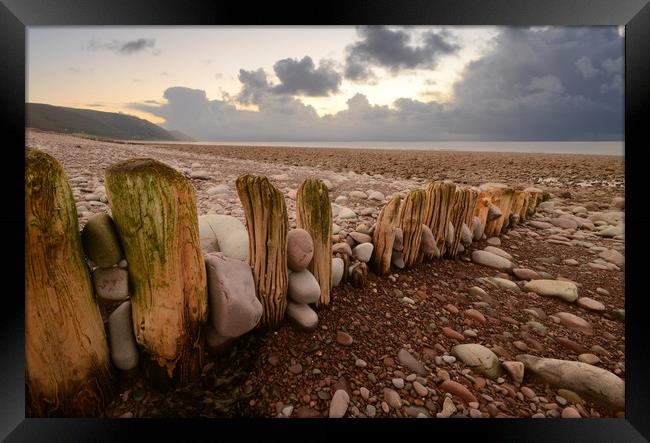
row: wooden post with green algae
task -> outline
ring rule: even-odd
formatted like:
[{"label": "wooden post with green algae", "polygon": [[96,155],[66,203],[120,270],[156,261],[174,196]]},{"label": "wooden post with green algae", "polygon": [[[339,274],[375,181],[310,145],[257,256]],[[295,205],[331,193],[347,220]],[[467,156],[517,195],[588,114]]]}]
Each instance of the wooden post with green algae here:
[{"label": "wooden post with green algae", "polygon": [[287,304],[288,275],[287,260],[287,242],[288,220],[286,204],[283,194],[269,182],[267,177],[248,174],[242,174],[236,181],[236,188],[244,209],[249,240],[249,249],[248,260],[253,272],[257,296],[262,304],[264,310],[258,327],[264,329],[277,329],[284,318]]},{"label": "wooden post with green algae", "polygon": [[84,259],[74,198],[62,167],[53,157],[33,149],[27,149],[25,181],[25,269],[26,301],[25,305],[26,413],[27,417],[92,417],[101,414],[112,396],[113,390],[109,351],[102,319],[94,297],[88,267]]},{"label": "wooden post with green algae", "polygon": [[321,294],[317,305],[327,305],[330,301],[332,265],[332,223],[331,204],[327,187],[323,181],[316,179],[307,179],[298,187],[296,201],[296,219],[297,227],[305,230],[312,236],[314,247],[313,257],[308,267],[310,271],[319,282]]},{"label": "wooden post with green algae", "polygon": [[164,386],[169,383],[182,384],[198,379],[202,367],[204,342],[201,332],[201,324],[207,319],[207,293],[206,272],[203,255],[200,249],[195,191],[190,181],[174,169],[156,160],[146,158],[123,161],[107,168],[105,184],[114,220],[121,238],[129,268],[133,323],[136,340],[148,355],[147,371],[152,379]]}]

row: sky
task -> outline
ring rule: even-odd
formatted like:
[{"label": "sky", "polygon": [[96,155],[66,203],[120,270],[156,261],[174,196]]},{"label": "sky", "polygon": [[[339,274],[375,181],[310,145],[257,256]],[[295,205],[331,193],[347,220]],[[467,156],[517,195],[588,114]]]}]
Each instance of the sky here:
[{"label": "sky", "polygon": [[130,114],[202,140],[323,141],[456,141],[544,140],[585,141],[623,139],[624,29],[615,27],[414,27],[410,26],[190,27],[29,27],[27,37],[27,101]]}]

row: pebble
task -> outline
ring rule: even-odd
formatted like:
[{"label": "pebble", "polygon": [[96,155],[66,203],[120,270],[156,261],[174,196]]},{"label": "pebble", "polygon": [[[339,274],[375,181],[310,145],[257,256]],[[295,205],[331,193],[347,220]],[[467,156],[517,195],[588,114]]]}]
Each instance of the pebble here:
[{"label": "pebble", "polygon": [[353,341],[353,339],[350,335],[345,332],[341,331],[337,331],[336,339],[337,343],[344,346],[348,346],[352,345]]},{"label": "pebble", "polygon": [[451,380],[444,380],[439,386],[443,391],[448,392],[459,397],[468,403],[477,401],[476,397],[463,385],[455,381]]},{"label": "pebble", "polygon": [[413,383],[413,387],[417,394],[422,397],[426,397],[428,394],[428,389],[420,383],[418,381],[414,381]]},{"label": "pebble", "polygon": [[585,309],[596,311],[603,311],[606,309],[605,305],[600,302],[588,297],[580,297],[576,302],[577,305]]},{"label": "pebble", "polygon": [[397,388],[399,389],[403,389],[405,384],[404,379],[400,378],[393,378],[392,381],[393,385]]},{"label": "pebble", "polygon": [[581,362],[589,364],[594,365],[598,364],[600,361],[599,357],[593,354],[589,353],[583,353],[578,356],[578,360]]},{"label": "pebble", "polygon": [[398,353],[398,359],[402,365],[406,367],[410,370],[418,374],[423,376],[427,373],[426,369],[423,364],[414,357],[407,351],[405,349],[401,349]]},{"label": "pebble", "polygon": [[579,412],[574,408],[569,406],[563,409],[561,414],[562,418],[581,418],[581,416]]},{"label": "pebble", "polygon": [[289,366],[288,370],[292,373],[294,374],[298,374],[302,373],[303,369],[301,364],[298,363],[290,366]]},{"label": "pebble", "polygon": [[402,403],[399,394],[395,390],[388,388],[384,388],[384,399],[387,404],[391,407],[397,409],[401,408]]},{"label": "pebble", "polygon": [[501,241],[500,238],[496,237],[491,237],[487,239],[487,244],[493,246],[499,246],[501,245]]},{"label": "pebble", "polygon": [[338,389],[334,394],[330,403],[329,416],[331,418],[342,418],[347,411],[350,399],[349,395],[346,391],[342,389]]},{"label": "pebble", "polygon": [[366,414],[371,418],[376,416],[376,410],[375,406],[369,404],[367,405],[366,406]]}]

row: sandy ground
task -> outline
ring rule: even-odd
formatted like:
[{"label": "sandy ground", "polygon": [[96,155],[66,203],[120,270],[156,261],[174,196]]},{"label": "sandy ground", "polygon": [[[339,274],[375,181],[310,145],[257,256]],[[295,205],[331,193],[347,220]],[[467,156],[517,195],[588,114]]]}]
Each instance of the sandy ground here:
[{"label": "sandy ground", "polygon": [[[468,405],[454,395],[455,417],[557,417],[568,404],[576,408],[582,417],[614,416],[611,411],[579,398],[564,399],[556,389],[527,377],[521,385],[505,374],[497,380],[487,380],[447,354],[457,342],[442,331],[445,326],[465,335],[464,343],[479,343],[493,350],[504,362],[522,353],[571,360],[585,353],[599,356],[596,365],[624,377],[624,322],[611,311],[624,308],[624,265],[614,266],[597,257],[603,248],[624,252],[624,240],[599,238],[587,230],[538,229],[523,224],[501,236],[501,248],[511,254],[516,265],[574,281],[579,285],[579,296],[592,298],[607,306],[602,313],[527,292],[494,287],[477,278],[498,276],[494,270],[474,264],[465,253],[456,260],[442,260],[419,265],[386,278],[371,275],[363,290],[344,285],[332,289],[332,304],[319,310],[319,328],[313,333],[296,332],[287,321],[277,332],[246,334],[221,356],[209,356],[200,382],[161,395],[139,377],[120,377],[118,393],[108,409],[106,416],[151,417],[327,416],[332,394],[341,387],[351,394],[346,417],[379,417],[434,416],[442,411],[446,393],[438,387],[447,378],[463,384],[476,396],[478,404]],[[295,219],[295,190],[307,176],[329,180],[332,202],[341,195],[350,199],[345,205],[360,215],[354,220],[335,220],[345,233],[361,223],[372,224],[384,202],[349,198],[351,191],[378,191],[386,195],[424,186],[428,180],[446,178],[471,186],[494,180],[514,186],[536,185],[550,192],[556,207],[534,218],[543,221],[581,205],[588,210],[587,216],[617,210],[610,205],[614,196],[624,194],[624,159],[598,156],[359,150],[172,146],[112,143],[28,130],[26,146],[41,149],[63,163],[77,201],[80,228],[93,213],[110,210],[101,197],[105,168],[120,160],[141,157],[157,158],[189,176],[196,189],[199,212],[229,214],[245,220],[233,183],[242,172],[265,174],[286,195],[291,225]],[[563,311],[575,314],[591,323],[594,334],[585,334],[556,321],[555,313]],[[404,348],[428,367],[427,375],[416,379],[396,356]],[[403,406],[397,408],[384,405],[384,387],[398,392]],[[463,313],[470,307],[481,311],[488,321],[480,324]],[[345,331],[354,338],[351,347],[337,344],[336,331]],[[413,389],[415,380],[427,388],[427,396],[421,396]],[[471,295],[469,287],[483,287],[488,296]],[[469,251],[486,247],[484,241],[474,243]],[[401,302],[405,295],[416,301],[413,305]]]}]

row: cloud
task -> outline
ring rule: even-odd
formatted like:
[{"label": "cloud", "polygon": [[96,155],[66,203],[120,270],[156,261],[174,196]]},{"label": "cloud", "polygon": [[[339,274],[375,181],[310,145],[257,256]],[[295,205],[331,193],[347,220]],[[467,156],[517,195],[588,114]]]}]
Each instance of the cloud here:
[{"label": "cloud", "polygon": [[547,75],[543,77],[532,77],[530,83],[527,88],[532,91],[536,91],[556,93],[562,93],[564,89],[561,81],[556,76],[552,75]]},{"label": "cloud", "polygon": [[575,62],[576,66],[578,70],[582,75],[585,79],[589,79],[598,75],[600,72],[599,70],[593,67],[591,60],[587,57],[582,57]]},{"label": "cloud", "polygon": [[371,79],[375,76],[371,68],[375,66],[382,67],[394,73],[402,69],[430,68],[436,65],[439,56],[453,53],[461,49],[446,32],[428,32],[424,34],[421,44],[417,46],[411,46],[411,34],[403,30],[391,30],[384,26],[362,26],[357,28],[357,32],[362,39],[346,48],[345,78],[356,81]]},{"label": "cloud", "polygon": [[139,38],[139,39],[124,41],[113,40],[109,42],[102,42],[93,38],[88,45],[88,50],[107,50],[123,55],[127,55],[150,50],[154,55],[158,55],[160,51],[155,49],[155,44],[156,40],[154,39]]},{"label": "cloud", "polygon": [[332,93],[337,93],[343,77],[333,68],[333,62],[321,61],[317,69],[311,57],[306,56],[299,60],[289,58],[278,61],[274,65],[274,70],[276,75],[280,81],[280,84],[274,87],[273,91],[280,94],[302,95],[309,96],[326,96]]},{"label": "cloud", "polygon": [[[352,94],[347,101],[347,108],[334,114],[320,117],[314,108],[302,102],[296,94],[306,94],[312,84],[296,83],[286,75],[278,84],[271,84],[264,70],[239,70],[240,94],[209,100],[206,91],[174,86],[165,91],[163,104],[133,104],[132,108],[146,111],[165,119],[165,127],[182,131],[199,139],[212,140],[375,140],[398,141],[453,140],[621,140],[623,131],[623,86],[622,67],[623,41],[615,27],[581,28],[563,28],[549,27],[532,31],[525,28],[504,28],[496,36],[490,51],[467,66],[462,77],[455,85],[451,101],[443,103],[400,98],[389,106],[372,104],[364,94]],[[586,79],[575,63],[586,56],[594,68],[599,67],[599,75]],[[308,77],[319,69],[312,63],[296,69],[302,61],[292,60],[290,68]],[[240,109],[239,103],[255,105],[257,111]],[[311,92],[324,92],[323,88],[314,88]]]}]

